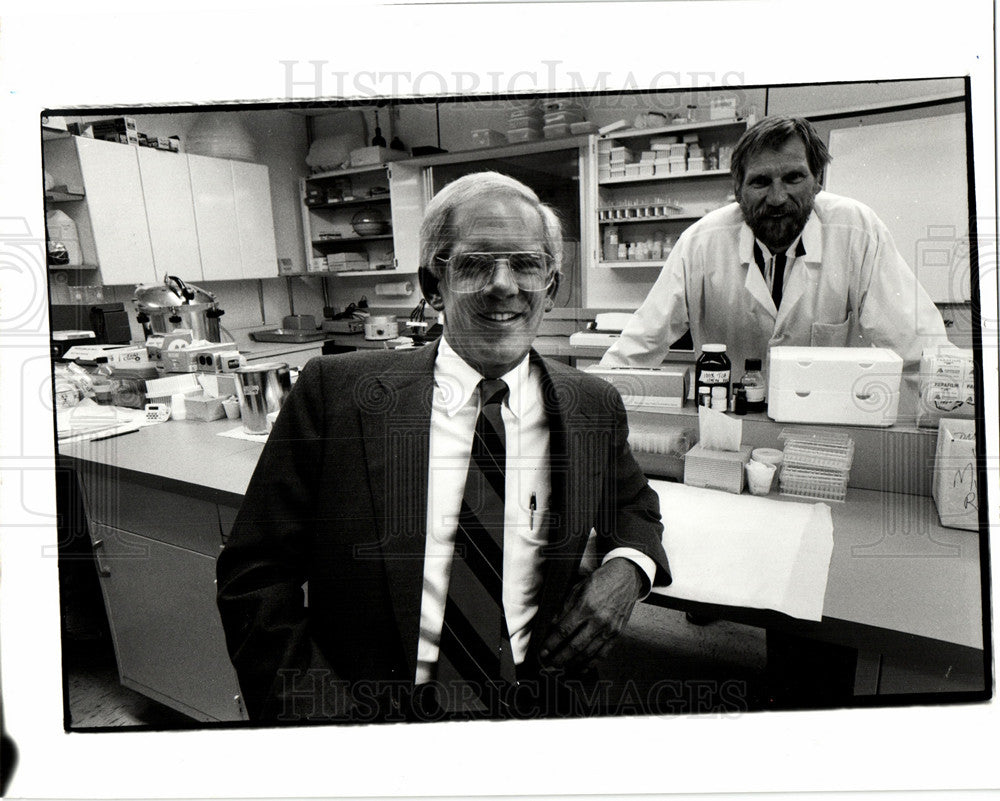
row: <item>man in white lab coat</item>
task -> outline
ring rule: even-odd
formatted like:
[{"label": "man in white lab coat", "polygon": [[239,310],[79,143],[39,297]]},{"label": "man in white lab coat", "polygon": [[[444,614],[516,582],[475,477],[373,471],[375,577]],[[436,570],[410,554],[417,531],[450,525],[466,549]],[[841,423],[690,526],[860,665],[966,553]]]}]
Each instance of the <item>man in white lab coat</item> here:
[{"label": "man in white lab coat", "polygon": [[704,343],[726,343],[735,377],[742,374],[745,358],[766,360],[771,346],[874,346],[892,348],[911,369],[919,362],[922,347],[948,343],[941,315],[895,247],[887,228],[871,209],[855,201],[820,190],[824,171],[831,156],[810,122],[799,118],[767,117],[745,133],[733,152],[732,169],[736,201],[707,215],[681,234],[652,290],[602,360],[602,366],[657,366],[671,345],[689,329],[697,352]]}]

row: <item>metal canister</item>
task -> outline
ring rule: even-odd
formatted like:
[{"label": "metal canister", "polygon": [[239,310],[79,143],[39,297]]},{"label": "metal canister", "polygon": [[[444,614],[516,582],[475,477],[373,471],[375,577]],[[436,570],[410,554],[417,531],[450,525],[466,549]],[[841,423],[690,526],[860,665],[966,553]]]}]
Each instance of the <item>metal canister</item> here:
[{"label": "metal canister", "polygon": [[221,341],[219,318],[225,313],[218,306],[214,294],[186,282],[175,276],[167,275],[162,284],[142,285],[136,287],[133,298],[138,320],[143,328],[145,338],[169,333],[178,328],[190,329],[195,340]]},{"label": "metal canister", "polygon": [[279,411],[285,397],[292,387],[288,363],[278,362],[267,362],[239,368],[235,371],[240,383],[240,406],[244,431],[251,434],[266,434],[268,430],[267,414]]}]

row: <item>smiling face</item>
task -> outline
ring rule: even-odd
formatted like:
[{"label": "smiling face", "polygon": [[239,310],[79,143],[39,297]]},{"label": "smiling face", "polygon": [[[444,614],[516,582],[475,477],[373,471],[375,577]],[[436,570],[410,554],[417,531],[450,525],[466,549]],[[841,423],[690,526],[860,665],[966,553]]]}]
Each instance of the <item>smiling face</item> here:
[{"label": "smiling face", "polygon": [[[444,335],[458,354],[486,378],[498,378],[518,364],[528,352],[558,286],[558,274],[548,291],[522,291],[506,262],[502,261],[494,267],[483,288],[477,292],[457,291],[451,279],[455,260],[451,259],[438,284],[437,293],[429,299],[434,307],[445,311]],[[544,233],[540,212],[526,201],[514,196],[492,195],[464,204],[455,211],[452,218],[455,244],[448,255],[454,257],[464,253],[483,252],[545,252]]]},{"label": "smiling face", "polygon": [[814,198],[821,188],[819,177],[813,175],[810,169],[805,144],[798,136],[792,136],[776,150],[764,150],[749,159],[743,180],[735,193],[745,218],[756,237],[773,252],[783,252],[795,239],[804,227],[813,207]]}]

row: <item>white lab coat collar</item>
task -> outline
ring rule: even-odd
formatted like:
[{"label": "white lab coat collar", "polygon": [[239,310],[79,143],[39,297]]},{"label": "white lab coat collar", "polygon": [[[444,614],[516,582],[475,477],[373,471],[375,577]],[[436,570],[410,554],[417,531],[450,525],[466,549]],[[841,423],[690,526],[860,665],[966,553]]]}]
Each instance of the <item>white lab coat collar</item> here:
[{"label": "white lab coat collar", "polygon": [[[461,357],[448,342],[446,337],[442,337],[435,360],[434,375],[435,391],[434,400],[435,404],[440,404],[447,416],[451,417],[468,404],[484,377]],[[521,419],[527,399],[526,391],[530,366],[527,354],[514,368],[500,378],[508,384],[509,392],[505,405],[517,419]]]},{"label": "white lab coat collar", "polygon": [[[775,306],[765,280],[754,259],[753,252],[755,236],[745,221],[740,229],[739,240],[739,257],[742,265],[746,268],[745,289],[771,317],[777,319],[779,311]],[[803,261],[819,265],[822,255],[822,225],[813,210],[808,218],[801,234],[786,252],[795,253],[800,241],[805,253]],[[782,305],[783,309],[790,308],[801,293],[804,285],[800,276],[793,277],[789,272]],[[762,251],[769,256],[769,250],[761,243]]]}]

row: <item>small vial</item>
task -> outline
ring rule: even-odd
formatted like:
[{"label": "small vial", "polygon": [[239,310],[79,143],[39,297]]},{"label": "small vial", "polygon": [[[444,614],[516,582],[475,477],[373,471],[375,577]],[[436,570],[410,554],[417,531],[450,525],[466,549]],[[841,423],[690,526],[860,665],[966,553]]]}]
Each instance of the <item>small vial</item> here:
[{"label": "small vial", "polygon": [[700,406],[711,407],[711,387],[703,386],[698,389],[697,405]]},{"label": "small vial", "polygon": [[742,380],[742,384],[745,388],[747,411],[752,412],[762,412],[766,410],[766,384],[761,369],[761,359],[745,359],[745,370]]},{"label": "small vial", "polygon": [[713,386],[711,389],[711,408],[714,410],[723,411],[727,411],[727,387],[723,386]]},{"label": "small vial", "polygon": [[185,396],[182,392],[171,396],[171,418],[174,420],[186,420],[186,407]]},{"label": "small vial", "polygon": [[747,413],[747,392],[744,386],[740,383],[733,384],[732,410],[734,414],[743,416]]}]

